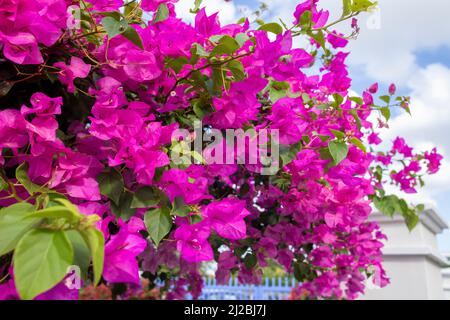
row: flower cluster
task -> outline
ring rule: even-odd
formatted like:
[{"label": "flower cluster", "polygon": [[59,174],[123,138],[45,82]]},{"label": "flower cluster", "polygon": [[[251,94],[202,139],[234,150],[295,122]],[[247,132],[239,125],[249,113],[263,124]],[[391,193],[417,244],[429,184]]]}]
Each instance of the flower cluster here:
[{"label": "flower cluster", "polygon": [[[204,8],[194,7],[195,23],[189,25],[175,15],[175,1],[162,0],[124,1],[2,0],[0,11],[1,66],[7,76],[0,83],[0,233],[14,221],[13,240],[0,244],[0,298],[76,298],[79,292],[64,285],[69,276],[54,272],[47,282],[35,281],[33,287],[23,286],[23,268],[38,268],[20,262],[40,244],[53,248],[52,239],[59,239],[60,259],[44,256],[38,263],[63,269],[67,261],[80,266],[83,286],[100,283],[112,289],[112,295],[135,296],[144,282],[165,299],[184,299],[188,293],[197,298],[202,290],[202,262],[216,261],[218,282],[227,282],[233,274],[243,283],[260,283],[268,263],[275,262],[302,283],[293,294],[298,298],[355,298],[363,292],[368,277],[381,287],[390,283],[382,267],[383,234],[377,224],[369,221],[373,203],[388,214],[402,213],[411,227],[418,212],[399,198],[393,205],[383,186],[388,182],[397,183],[404,192],[415,192],[424,175],[437,173],[442,158],[435,150],[417,154],[399,137],[389,152],[375,152],[372,147],[380,145],[379,130],[386,128],[391,108],[399,107],[409,112],[409,98],[394,98],[396,86],[389,86],[388,95],[378,97],[388,105],[377,106],[377,83],[357,97],[350,96],[351,78],[345,63],[349,53],[341,51],[351,38],[335,31],[328,11],[321,9],[317,0],[308,0],[297,5],[291,27],[268,22],[254,30],[247,19],[223,26],[215,14],[208,16]],[[262,175],[257,164],[204,163],[211,144],[203,145],[205,152],[191,165],[174,163],[169,155],[180,142],[171,138],[178,128],[192,132],[201,120],[200,134],[216,129],[253,129],[258,133],[267,128],[279,133],[280,152],[279,169],[270,176]],[[373,2],[349,3],[340,21],[351,20],[353,31],[358,33],[356,15],[373,7]],[[78,25],[68,28],[68,6],[78,6]],[[298,37],[308,37],[308,47],[298,48]],[[404,166],[399,170],[389,170],[396,161]],[[117,293],[118,284],[125,284],[127,289]],[[385,119],[373,121],[378,113]],[[87,251],[81,258],[76,253]]]}]

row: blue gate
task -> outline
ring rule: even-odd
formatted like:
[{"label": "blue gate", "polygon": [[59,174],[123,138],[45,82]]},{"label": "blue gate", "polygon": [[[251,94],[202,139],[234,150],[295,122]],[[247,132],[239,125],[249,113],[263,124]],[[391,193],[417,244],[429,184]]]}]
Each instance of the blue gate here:
[{"label": "blue gate", "polygon": [[262,285],[256,285],[240,284],[236,278],[230,280],[227,285],[218,285],[215,278],[206,278],[202,294],[199,298],[201,300],[282,300],[287,299],[293,287],[299,284],[294,278],[279,278],[266,278]]}]

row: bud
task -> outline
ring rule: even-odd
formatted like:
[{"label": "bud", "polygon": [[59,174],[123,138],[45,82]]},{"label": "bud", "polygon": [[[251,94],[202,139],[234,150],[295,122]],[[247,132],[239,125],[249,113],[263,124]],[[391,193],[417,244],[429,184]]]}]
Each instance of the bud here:
[{"label": "bud", "polygon": [[395,84],[391,84],[389,87],[389,94],[391,95],[395,95],[396,91],[396,87]]}]

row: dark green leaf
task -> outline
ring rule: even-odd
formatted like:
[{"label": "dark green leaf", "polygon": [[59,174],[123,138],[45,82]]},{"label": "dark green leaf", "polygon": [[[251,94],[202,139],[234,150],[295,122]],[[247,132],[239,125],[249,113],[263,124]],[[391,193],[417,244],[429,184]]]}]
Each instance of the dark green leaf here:
[{"label": "dark green leaf", "polygon": [[348,148],[347,143],[334,140],[329,142],[328,147],[329,151],[331,155],[334,160],[334,164],[337,165],[343,161],[347,156],[348,152]]},{"label": "dark green leaf", "polygon": [[137,209],[130,206],[132,206],[133,198],[134,198],[133,193],[129,192],[130,191],[126,191],[121,194],[119,201],[119,204],[117,205],[113,202],[110,203],[110,207],[112,212],[116,217],[121,218],[126,221],[127,221],[135,214]]},{"label": "dark green leaf", "polygon": [[147,228],[149,234],[154,243],[158,246],[160,242],[170,231],[173,223],[169,208],[163,207],[164,208],[159,208],[151,210],[146,213],[144,217],[145,224]]},{"label": "dark green leaf", "polygon": [[144,49],[143,45],[142,40],[137,32],[132,26],[128,26],[124,32],[123,31],[122,35],[131,42],[139,47],[139,48]]},{"label": "dark green leaf", "polygon": [[236,82],[237,81],[241,81],[245,79],[245,73],[244,68],[241,62],[236,60],[233,60],[229,62],[226,67],[232,74]]},{"label": "dark green leaf", "polygon": [[116,205],[119,204],[120,197],[124,189],[124,185],[123,178],[121,174],[115,170],[112,170],[108,172],[102,173],[97,177],[97,181],[99,184],[101,194],[107,197],[113,201]]},{"label": "dark green leaf", "polygon": [[133,197],[133,200],[131,204],[131,208],[147,208],[155,206],[160,202],[161,198],[161,192],[158,188],[147,186],[141,188],[136,191]]},{"label": "dark green leaf", "polygon": [[189,207],[186,205],[184,200],[183,197],[179,196],[181,197],[176,197],[173,202],[172,205],[171,215],[177,215],[175,216],[185,217],[189,215],[190,211]]}]

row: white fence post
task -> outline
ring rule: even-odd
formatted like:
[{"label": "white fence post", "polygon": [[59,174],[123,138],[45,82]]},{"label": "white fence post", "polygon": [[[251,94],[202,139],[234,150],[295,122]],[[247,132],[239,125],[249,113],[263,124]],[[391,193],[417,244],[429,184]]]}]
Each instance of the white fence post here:
[{"label": "white fence post", "polygon": [[398,216],[390,218],[378,213],[372,214],[371,219],[378,222],[388,239],[383,250],[384,265],[392,283],[383,289],[376,288],[369,289],[363,299],[405,300],[434,299],[444,299],[442,269],[448,266],[445,258],[440,255],[437,244],[436,235],[449,227],[434,208],[428,208],[420,216],[420,221],[413,231],[409,232],[402,217]]},{"label": "white fence post", "polygon": [[[444,296],[446,300],[450,300],[450,268],[449,268],[442,270],[443,282],[444,292]],[[450,264],[450,253],[446,253],[448,254],[444,254]]]}]

